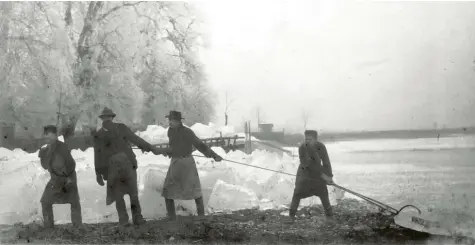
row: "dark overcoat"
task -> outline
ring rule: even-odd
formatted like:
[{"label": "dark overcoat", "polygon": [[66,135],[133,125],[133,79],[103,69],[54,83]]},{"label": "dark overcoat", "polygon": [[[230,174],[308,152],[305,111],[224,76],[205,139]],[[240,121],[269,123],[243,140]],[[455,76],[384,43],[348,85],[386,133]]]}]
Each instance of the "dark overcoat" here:
[{"label": "dark overcoat", "polygon": [[57,141],[44,148],[40,149],[39,154],[40,161],[43,168],[49,171],[51,177],[46,186],[41,199],[41,203],[56,204],[64,204],[68,203],[79,202],[79,195],[78,191],[76,171],[75,172],[76,163],[71,154],[70,150],[66,144],[60,141]]},{"label": "dark overcoat", "polygon": [[[125,124],[119,123],[111,123],[97,131],[94,136],[94,161],[96,174],[101,175],[107,182],[107,205],[112,204],[117,196],[113,193],[132,194],[137,188],[137,182],[136,175],[137,163],[136,156],[133,151],[131,145],[132,144],[145,151],[151,151],[153,146],[135,134]],[[113,174],[113,180],[109,181],[111,172]],[[127,183],[125,184],[118,184],[120,183]]]},{"label": "dark overcoat", "polygon": [[294,195],[296,195],[301,198],[306,198],[312,196],[319,196],[327,192],[327,186],[321,175],[323,173],[330,177],[333,177],[331,165],[326,147],[322,142],[316,142],[318,143],[314,146],[304,143],[299,148],[299,154],[300,164],[297,173]]}]

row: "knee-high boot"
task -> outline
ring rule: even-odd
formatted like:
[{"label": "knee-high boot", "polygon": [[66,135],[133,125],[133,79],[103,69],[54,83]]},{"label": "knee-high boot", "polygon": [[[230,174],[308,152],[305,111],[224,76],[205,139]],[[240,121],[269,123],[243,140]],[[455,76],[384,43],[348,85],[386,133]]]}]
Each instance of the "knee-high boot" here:
[{"label": "knee-high boot", "polygon": [[54,221],[53,206],[51,203],[43,202],[41,202],[42,206],[43,219],[44,227],[47,228],[53,228],[54,226]]},{"label": "knee-high boot", "polygon": [[79,200],[78,200],[71,203],[71,221],[73,225],[77,226],[81,226],[82,224],[82,219],[81,206]]},{"label": "knee-high boot", "polygon": [[204,204],[203,197],[198,197],[200,198],[196,198],[195,201],[196,206],[197,210],[198,216],[203,216],[205,215]]},{"label": "knee-high boot", "polygon": [[167,211],[168,218],[172,220],[174,220],[176,219],[175,204],[173,199],[165,199],[165,203]]},{"label": "knee-high boot", "polygon": [[295,218],[297,210],[299,206],[300,202],[300,198],[294,195],[291,202],[289,211],[289,215],[291,218]]}]

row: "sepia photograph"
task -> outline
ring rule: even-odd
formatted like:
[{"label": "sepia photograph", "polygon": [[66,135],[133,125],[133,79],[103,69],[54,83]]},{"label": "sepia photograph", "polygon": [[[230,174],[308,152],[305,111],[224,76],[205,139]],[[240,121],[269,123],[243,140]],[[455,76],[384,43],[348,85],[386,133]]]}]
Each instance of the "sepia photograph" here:
[{"label": "sepia photograph", "polygon": [[475,245],[475,1],[296,0],[216,1],[0,1],[0,244],[283,244],[445,245],[460,244]]}]

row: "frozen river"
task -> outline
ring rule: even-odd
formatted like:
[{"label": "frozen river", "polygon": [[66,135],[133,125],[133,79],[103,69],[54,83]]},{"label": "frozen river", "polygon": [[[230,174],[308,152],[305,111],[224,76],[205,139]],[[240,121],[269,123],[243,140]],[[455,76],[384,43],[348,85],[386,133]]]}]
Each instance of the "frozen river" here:
[{"label": "frozen river", "polygon": [[[475,147],[475,139],[472,135],[436,139],[376,140],[364,140],[332,143],[327,145],[333,167],[336,180],[339,184],[398,208],[406,204],[413,204],[419,207],[423,213],[457,226],[474,227],[475,207]],[[230,163],[213,163],[207,159],[197,158],[197,163],[209,210],[232,208],[236,209],[263,206],[276,208],[289,204],[293,188],[294,178]],[[41,217],[39,202],[40,197],[49,175],[42,169],[35,154],[28,154],[19,150],[11,151],[0,148],[0,201],[2,205],[0,212],[0,223],[9,224],[20,222],[28,222]],[[83,217],[85,222],[117,221],[114,205],[105,207],[105,189],[97,185],[94,174],[92,148],[84,152],[74,150],[73,155],[78,164],[78,179],[83,210]],[[158,218],[166,215],[160,192],[167,168],[169,160],[163,157],[137,152],[139,164],[139,181],[143,210],[145,218]],[[226,153],[215,149],[227,159],[287,172],[295,173],[299,159],[289,156],[280,157],[274,154],[258,151],[249,156],[239,152]],[[55,219],[59,222],[69,222],[69,206],[63,205],[55,208]],[[180,204],[190,212],[194,212],[194,202],[184,202]],[[319,203],[315,200],[309,200],[301,205]]]}]

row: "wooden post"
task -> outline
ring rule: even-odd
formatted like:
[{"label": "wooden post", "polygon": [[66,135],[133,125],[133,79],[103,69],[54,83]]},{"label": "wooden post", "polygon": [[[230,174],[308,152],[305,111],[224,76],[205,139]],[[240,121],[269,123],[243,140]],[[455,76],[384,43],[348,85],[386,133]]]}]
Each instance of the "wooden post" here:
[{"label": "wooden post", "polygon": [[249,154],[253,153],[252,152],[252,141],[251,126],[251,122],[250,120],[248,124],[249,126],[249,151],[250,149]]},{"label": "wooden post", "polygon": [[247,153],[247,139],[248,141],[247,136],[247,122],[245,122],[244,125],[245,136],[244,143],[244,152]]},{"label": "wooden post", "polygon": [[239,136],[235,135],[234,138],[233,146],[232,147],[233,151],[236,150],[236,145],[237,137]]},{"label": "wooden post", "polygon": [[249,143],[250,138],[249,137],[249,126],[248,122],[245,122],[245,147],[244,152],[247,154],[249,154],[250,150]]},{"label": "wooden post", "polygon": [[252,152],[252,148],[251,131],[251,125],[250,121],[249,121],[245,123],[245,153],[247,154],[251,154]]}]

